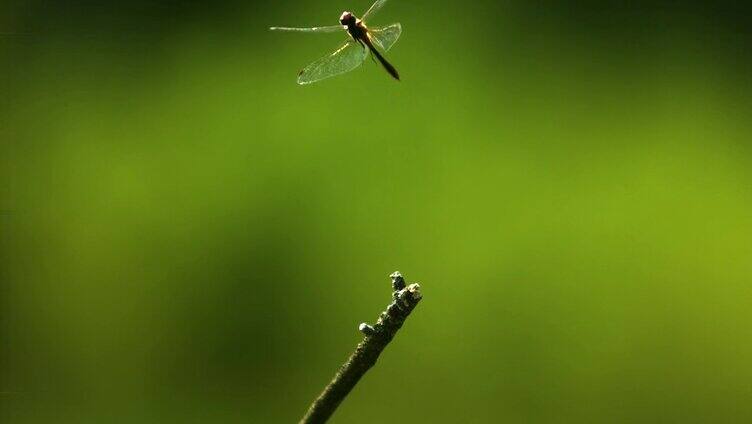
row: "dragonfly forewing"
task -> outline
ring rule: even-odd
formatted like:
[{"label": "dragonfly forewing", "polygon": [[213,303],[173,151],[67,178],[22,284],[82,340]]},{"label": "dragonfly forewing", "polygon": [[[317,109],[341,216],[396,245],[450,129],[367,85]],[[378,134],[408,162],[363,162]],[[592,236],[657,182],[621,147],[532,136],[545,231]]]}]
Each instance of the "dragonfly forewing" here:
[{"label": "dragonfly forewing", "polygon": [[338,75],[353,70],[362,64],[367,55],[367,51],[357,42],[353,40],[350,40],[334,52],[312,63],[302,70],[298,77],[298,84],[308,84]]},{"label": "dragonfly forewing", "polygon": [[369,18],[371,18],[377,11],[383,7],[387,0],[376,0],[368,10],[364,13],[362,17],[362,21],[367,22]]},{"label": "dragonfly forewing", "polygon": [[399,38],[402,30],[400,23],[395,23],[381,28],[369,29],[369,34],[371,38],[382,50],[387,51],[394,45]]},{"label": "dragonfly forewing", "polygon": [[339,32],[343,31],[343,27],[340,25],[336,25],[332,26],[326,26],[306,28],[286,27],[271,27],[270,30],[275,31],[297,32],[312,33],[328,33]]}]

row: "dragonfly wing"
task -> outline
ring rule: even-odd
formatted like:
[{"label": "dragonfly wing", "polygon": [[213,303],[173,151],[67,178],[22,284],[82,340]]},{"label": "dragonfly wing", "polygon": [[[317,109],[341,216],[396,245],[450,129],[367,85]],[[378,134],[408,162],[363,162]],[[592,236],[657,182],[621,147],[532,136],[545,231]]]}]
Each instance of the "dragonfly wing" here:
[{"label": "dragonfly wing", "polygon": [[386,2],[388,0],[376,0],[368,10],[364,13],[362,17],[362,21],[366,21],[380,9],[381,9]]},{"label": "dragonfly wing", "polygon": [[382,28],[370,29],[368,32],[372,40],[385,51],[388,51],[397,41],[401,34],[402,29],[400,23],[395,23]]},{"label": "dragonfly wing", "polygon": [[336,25],[332,26],[327,26],[306,28],[284,27],[271,27],[270,30],[275,31],[295,32],[314,33],[331,33],[341,31],[343,31],[343,27],[340,25]]},{"label": "dragonfly wing", "polygon": [[366,58],[367,52],[359,43],[353,40],[350,40],[334,52],[310,64],[299,73],[298,80],[298,84],[308,84],[351,71],[361,65]]}]

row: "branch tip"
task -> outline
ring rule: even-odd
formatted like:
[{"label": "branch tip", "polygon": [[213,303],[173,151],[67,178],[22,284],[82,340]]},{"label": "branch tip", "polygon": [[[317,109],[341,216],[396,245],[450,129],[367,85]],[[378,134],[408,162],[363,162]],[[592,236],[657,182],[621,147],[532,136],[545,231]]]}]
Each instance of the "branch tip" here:
[{"label": "branch tip", "polygon": [[410,294],[412,296],[413,300],[418,300],[422,298],[422,294],[420,290],[420,285],[417,283],[413,283],[413,284],[408,285],[407,290]]},{"label": "branch tip", "polygon": [[328,419],[360,379],[375,363],[380,354],[391,341],[422,297],[419,284],[415,283],[407,285],[402,275],[397,271],[390,275],[392,282],[392,301],[381,314],[374,325],[363,322],[358,327],[359,331],[366,336],[358,345],[355,350],[336,374],[333,380],[326,386],[321,394],[312,404],[300,423],[306,424],[315,423],[323,423]]},{"label": "branch tip", "polygon": [[392,283],[393,291],[399,291],[405,288],[405,283],[404,278],[400,272],[398,271],[394,271],[390,276],[391,280],[392,278]]}]

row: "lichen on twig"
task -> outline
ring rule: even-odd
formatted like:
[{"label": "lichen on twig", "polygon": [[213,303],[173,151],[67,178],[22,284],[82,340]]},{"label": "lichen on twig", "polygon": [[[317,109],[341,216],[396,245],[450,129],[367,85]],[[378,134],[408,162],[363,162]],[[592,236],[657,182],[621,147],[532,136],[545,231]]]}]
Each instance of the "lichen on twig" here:
[{"label": "lichen on twig", "polygon": [[419,284],[406,285],[404,278],[398,271],[390,275],[392,280],[393,300],[381,314],[374,325],[363,323],[359,324],[359,329],[365,336],[331,381],[316,400],[312,404],[300,423],[323,423],[330,417],[360,379],[376,362],[380,354],[393,338],[422,297]]}]

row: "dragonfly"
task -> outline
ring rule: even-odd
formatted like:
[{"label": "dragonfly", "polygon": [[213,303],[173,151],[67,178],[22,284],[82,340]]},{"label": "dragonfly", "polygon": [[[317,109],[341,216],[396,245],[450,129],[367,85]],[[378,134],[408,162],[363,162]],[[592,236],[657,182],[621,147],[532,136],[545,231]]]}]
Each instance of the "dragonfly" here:
[{"label": "dragonfly", "polygon": [[376,0],[360,19],[348,11],[343,12],[339,19],[340,25],[324,26],[306,28],[284,27],[271,27],[270,30],[275,31],[310,33],[332,33],[346,31],[349,37],[347,41],[332,53],[325,56],[313,62],[299,72],[297,82],[302,85],[309,84],[354,70],[364,62],[369,52],[384,68],[394,79],[399,80],[399,75],[395,67],[387,61],[379,50],[386,52],[396,43],[402,31],[400,22],[377,28],[369,28],[365,22],[384,6],[387,0]]}]

